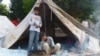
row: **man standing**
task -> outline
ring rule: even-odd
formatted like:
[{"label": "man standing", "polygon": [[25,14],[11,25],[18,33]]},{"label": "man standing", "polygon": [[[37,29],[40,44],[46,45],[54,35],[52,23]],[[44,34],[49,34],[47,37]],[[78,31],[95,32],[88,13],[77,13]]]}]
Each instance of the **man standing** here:
[{"label": "man standing", "polygon": [[[32,52],[32,51],[37,52],[38,50],[38,44],[39,38],[40,28],[42,27],[42,23],[41,18],[39,14],[40,14],[40,9],[37,7],[35,7],[33,13],[30,15],[29,20],[30,29],[29,30],[29,39],[28,50],[28,54]],[[32,49],[33,46],[33,51]]]}]

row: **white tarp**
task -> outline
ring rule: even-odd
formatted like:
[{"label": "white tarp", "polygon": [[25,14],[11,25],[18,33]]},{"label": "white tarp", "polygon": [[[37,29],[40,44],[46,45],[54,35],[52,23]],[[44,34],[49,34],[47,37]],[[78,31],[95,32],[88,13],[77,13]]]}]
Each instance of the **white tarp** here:
[{"label": "white tarp", "polygon": [[100,52],[99,40],[92,37],[92,36],[90,37],[89,38],[89,45],[87,45],[87,49],[93,51],[95,53],[96,53]]},{"label": "white tarp", "polygon": [[3,46],[4,42],[4,37],[9,34],[10,34],[15,27],[15,25],[11,23],[11,21],[5,16],[0,16],[0,47]]},{"label": "white tarp", "polygon": [[11,30],[15,28],[15,27],[11,22],[6,16],[0,16],[0,38],[3,37],[9,33],[13,31]]}]

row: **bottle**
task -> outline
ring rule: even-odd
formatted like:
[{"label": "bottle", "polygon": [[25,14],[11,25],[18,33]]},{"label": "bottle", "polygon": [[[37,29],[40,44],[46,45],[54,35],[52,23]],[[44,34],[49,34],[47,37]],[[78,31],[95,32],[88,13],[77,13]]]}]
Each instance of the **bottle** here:
[{"label": "bottle", "polygon": [[21,48],[22,47],[18,46],[18,53],[21,53]]}]

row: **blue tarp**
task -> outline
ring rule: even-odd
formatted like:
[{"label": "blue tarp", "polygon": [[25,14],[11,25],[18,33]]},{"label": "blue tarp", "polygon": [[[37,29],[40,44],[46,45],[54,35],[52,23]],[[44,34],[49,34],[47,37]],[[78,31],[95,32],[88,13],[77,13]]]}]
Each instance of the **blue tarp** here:
[{"label": "blue tarp", "polygon": [[27,51],[25,50],[23,50],[19,49],[21,50],[17,49],[10,49],[0,48],[0,56],[27,56]]}]

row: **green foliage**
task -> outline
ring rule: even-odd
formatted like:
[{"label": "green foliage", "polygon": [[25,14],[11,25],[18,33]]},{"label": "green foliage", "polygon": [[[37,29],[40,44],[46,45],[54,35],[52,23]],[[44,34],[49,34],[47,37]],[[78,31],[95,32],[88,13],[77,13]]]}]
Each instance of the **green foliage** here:
[{"label": "green foliage", "polygon": [[9,12],[6,6],[7,5],[0,4],[0,15],[4,15],[9,16]]},{"label": "green foliage", "polygon": [[92,19],[89,17],[93,12],[94,11],[93,4],[93,0],[54,0],[57,4],[58,5],[62,8],[68,13],[72,16],[80,21],[81,21],[88,19]]},{"label": "green foliage", "polygon": [[22,20],[25,16],[25,14],[23,10],[23,6],[22,8],[23,5],[22,0],[10,0],[12,4],[11,3],[11,8],[10,8],[13,14],[14,15],[16,15],[14,16]]},{"label": "green foliage", "polygon": [[36,0],[10,0],[12,4],[11,9],[12,12],[13,10],[13,14],[10,14],[15,16],[15,17],[11,16],[14,18],[17,17],[18,18],[22,20],[28,13],[30,11]]},{"label": "green foliage", "polygon": [[23,2],[23,9],[25,14],[27,14],[29,12],[36,1],[37,0],[25,0],[21,1]]}]

